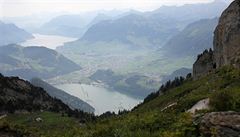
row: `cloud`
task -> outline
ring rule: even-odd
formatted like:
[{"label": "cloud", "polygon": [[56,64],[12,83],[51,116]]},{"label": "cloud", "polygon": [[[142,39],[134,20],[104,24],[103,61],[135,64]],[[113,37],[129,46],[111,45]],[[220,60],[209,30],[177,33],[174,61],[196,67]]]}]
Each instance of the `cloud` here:
[{"label": "cloud", "polygon": [[121,9],[119,10],[126,9],[132,9],[144,11],[156,9],[162,5],[180,5],[188,3],[198,3],[209,2],[213,0],[0,0],[0,16],[12,16],[29,15],[34,13],[45,12],[61,12],[61,11],[77,13],[81,12],[98,10],[105,9],[103,10]]}]

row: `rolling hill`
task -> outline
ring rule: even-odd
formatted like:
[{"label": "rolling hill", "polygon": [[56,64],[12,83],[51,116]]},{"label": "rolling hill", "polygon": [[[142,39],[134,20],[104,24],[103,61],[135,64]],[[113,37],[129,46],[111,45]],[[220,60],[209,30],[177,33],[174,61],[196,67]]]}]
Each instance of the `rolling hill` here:
[{"label": "rolling hill", "polygon": [[3,23],[1,20],[0,23],[0,46],[6,45],[9,44],[19,43],[27,40],[33,38],[33,36],[29,33],[13,24],[9,24]]},{"label": "rolling hill", "polygon": [[62,55],[53,50],[43,47],[22,47],[18,45],[12,44],[13,45],[9,45],[0,47],[0,56],[2,57],[0,60],[1,67],[0,70],[4,75],[13,76],[19,76],[26,79],[30,79],[34,77],[47,78],[48,78],[64,74],[69,73],[73,71],[81,69],[81,67],[80,67]]}]

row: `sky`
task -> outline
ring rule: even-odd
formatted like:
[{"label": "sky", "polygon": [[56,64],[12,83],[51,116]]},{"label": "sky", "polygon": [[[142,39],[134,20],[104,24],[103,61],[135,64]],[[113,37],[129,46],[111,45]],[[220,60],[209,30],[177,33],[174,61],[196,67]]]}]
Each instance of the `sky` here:
[{"label": "sky", "polygon": [[160,6],[165,5],[180,5],[194,3],[206,3],[214,1],[212,0],[0,0],[0,16],[11,17],[18,16],[22,16],[35,14],[43,12],[60,12],[79,13],[91,11],[104,10],[114,10],[112,9],[123,10],[132,9],[142,11],[148,11],[159,8]]}]

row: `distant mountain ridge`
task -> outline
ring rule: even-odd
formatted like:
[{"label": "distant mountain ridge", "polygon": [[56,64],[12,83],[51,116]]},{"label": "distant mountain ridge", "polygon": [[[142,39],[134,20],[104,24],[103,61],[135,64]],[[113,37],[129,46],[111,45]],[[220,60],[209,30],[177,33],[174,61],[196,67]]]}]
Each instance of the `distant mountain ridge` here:
[{"label": "distant mountain ridge", "polygon": [[69,73],[73,71],[81,69],[81,67],[77,65],[73,62],[62,55],[53,50],[43,47],[23,47],[18,45],[12,44],[13,45],[9,45],[0,47],[0,65],[1,63],[0,71],[5,75],[16,76],[16,75],[26,79],[30,79],[34,77],[47,78],[53,77],[55,76],[64,74]]},{"label": "distant mountain ridge", "polygon": [[69,106],[70,108],[75,109],[81,110],[85,112],[92,113],[94,113],[95,109],[90,105],[82,100],[76,97],[69,94],[62,90],[58,89],[51,85],[38,78],[34,78],[29,81],[34,85],[34,86],[43,88],[49,95],[58,99],[59,99]]},{"label": "distant mountain ridge", "polygon": [[224,9],[227,8],[228,4],[228,3],[221,0],[214,0],[213,2],[207,3],[190,4],[186,4],[182,6],[164,6],[158,9],[153,12],[155,14],[161,14],[162,16],[166,16],[170,18],[175,18],[186,25],[188,25],[188,24],[202,19],[219,17]]},{"label": "distant mountain ridge", "polygon": [[97,43],[107,43],[116,42],[123,45],[130,45],[131,48],[135,49],[144,47],[145,48],[156,49],[163,46],[170,38],[174,36],[185,27],[190,23],[197,21],[201,19],[212,18],[220,16],[222,10],[227,7],[227,3],[219,1],[215,1],[215,2],[203,4],[191,4],[177,7],[173,6],[165,6],[158,9],[150,12],[136,13],[131,13],[116,19],[108,20],[101,21],[91,26],[81,38],[81,39],[66,45],[70,48],[69,45],[73,45],[93,47],[98,45]]},{"label": "distant mountain ridge", "polygon": [[102,13],[95,16],[91,15],[88,17],[86,17],[82,15],[74,15],[68,14],[70,15],[64,15],[58,16],[52,19],[44,24],[38,29],[35,31],[42,34],[53,35],[59,35],[63,36],[80,38],[86,32],[89,27],[101,21],[111,19],[111,17]]},{"label": "distant mountain ridge", "polygon": [[9,44],[19,43],[25,41],[29,39],[34,38],[33,35],[20,28],[13,24],[5,24],[4,22],[0,21],[0,46],[6,45]]},{"label": "distant mountain ridge", "polygon": [[217,26],[218,18],[215,18],[211,19],[204,19],[194,22],[190,24],[176,35],[171,38],[163,47],[164,48],[161,49],[166,50],[166,54],[168,54],[168,56],[193,56],[202,52],[203,50],[208,49],[214,47],[212,46],[213,42],[213,35],[215,27]]}]

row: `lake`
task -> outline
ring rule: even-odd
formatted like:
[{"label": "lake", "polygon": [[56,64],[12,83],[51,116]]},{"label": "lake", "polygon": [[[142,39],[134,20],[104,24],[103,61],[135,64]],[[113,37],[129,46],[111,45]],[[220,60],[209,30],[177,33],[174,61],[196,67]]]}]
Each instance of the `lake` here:
[{"label": "lake", "polygon": [[[80,84],[64,84],[60,85],[55,85],[55,88],[56,87],[63,90],[68,93],[79,98],[93,106],[96,109],[95,114],[99,115],[107,111],[113,111],[117,113],[120,110],[127,109],[127,110],[131,109],[142,101],[142,100],[135,99],[123,94],[111,90],[106,88],[92,85]],[[29,46],[43,46],[52,49],[57,49],[55,48],[62,45],[66,42],[74,41],[78,39],[77,38],[73,38],[60,36],[49,35],[33,34],[35,38],[26,41],[22,43],[19,44],[26,47]]]},{"label": "lake", "polygon": [[34,38],[32,39],[30,39],[24,42],[20,43],[19,44],[25,47],[30,46],[42,46],[52,49],[56,49],[56,47],[61,46],[65,43],[68,42],[74,41],[78,39],[78,38],[65,37],[63,36],[49,35],[33,34]]},{"label": "lake", "polygon": [[131,109],[142,101],[142,100],[135,99],[127,96],[118,92],[112,91],[106,88],[92,85],[80,84],[64,84],[60,85],[55,85],[55,87],[56,87],[63,90],[68,93],[79,98],[93,106],[95,109],[95,114],[98,115],[103,113],[107,111],[113,111],[117,113],[120,110],[127,109],[127,110]]}]

